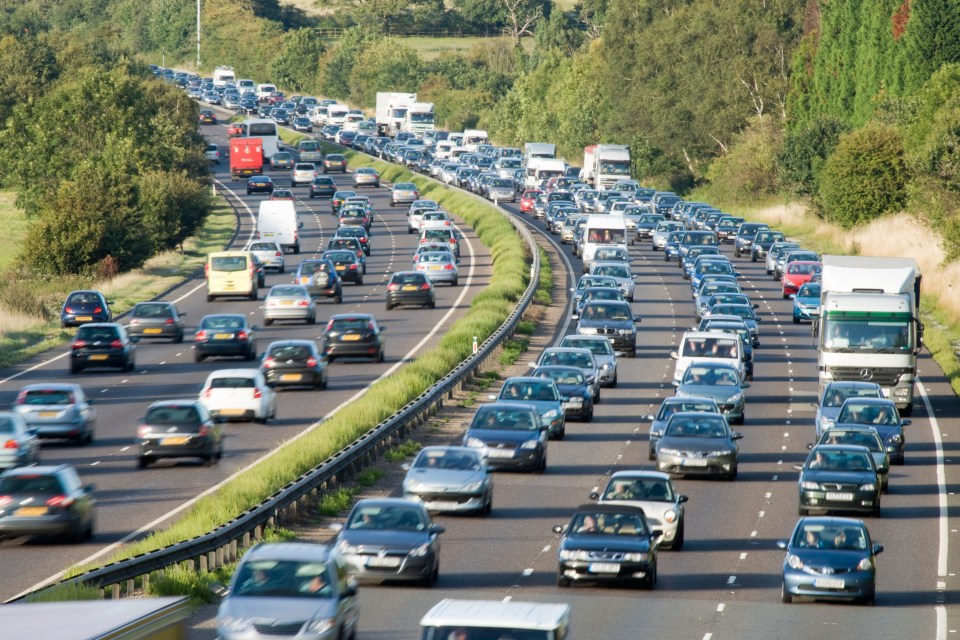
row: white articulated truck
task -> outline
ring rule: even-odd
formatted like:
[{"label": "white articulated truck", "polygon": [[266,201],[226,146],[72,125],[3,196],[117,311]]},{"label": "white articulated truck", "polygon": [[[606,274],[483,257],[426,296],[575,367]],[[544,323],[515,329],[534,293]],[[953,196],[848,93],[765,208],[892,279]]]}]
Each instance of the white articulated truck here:
[{"label": "white articulated truck", "polygon": [[428,132],[434,131],[435,122],[434,109],[434,103],[428,103],[414,102],[409,105],[405,116],[401,125],[401,130],[419,135]]},{"label": "white articulated truck", "polygon": [[377,94],[375,118],[379,135],[394,137],[400,131],[407,113],[409,106],[417,101],[417,93],[378,92]]},{"label": "white articulated truck", "polygon": [[885,396],[893,400],[903,416],[912,412],[917,356],[922,344],[923,327],[918,317],[921,276],[918,266],[913,258],[892,258],[824,255],[822,259],[821,317],[816,327],[818,346],[818,370],[820,396],[828,383],[834,381],[870,381],[880,384]]},{"label": "white articulated truck", "polygon": [[584,153],[584,161],[580,176],[582,180],[596,189],[610,189],[618,181],[630,177],[631,163],[631,157],[629,147],[625,145],[603,144],[585,146]]},{"label": "white articulated truck", "polygon": [[556,145],[549,143],[525,143],[524,148],[524,164],[528,164],[532,158],[545,158],[552,159],[556,157]]}]

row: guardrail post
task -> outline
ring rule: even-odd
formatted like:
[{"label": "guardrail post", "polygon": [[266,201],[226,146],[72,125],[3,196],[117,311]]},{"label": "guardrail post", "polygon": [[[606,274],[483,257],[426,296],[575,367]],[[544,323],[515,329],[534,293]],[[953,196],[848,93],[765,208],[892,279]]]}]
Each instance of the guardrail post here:
[{"label": "guardrail post", "polygon": [[237,558],[237,540],[235,539],[230,541],[229,548],[229,556],[230,562],[235,562]]},{"label": "guardrail post", "polygon": [[225,560],[224,547],[220,546],[222,547],[217,548],[216,553],[216,558],[217,566],[219,567],[225,565]]},{"label": "guardrail post", "polygon": [[135,588],[135,583],[134,579],[128,579],[126,582],[126,588],[125,592],[128,597],[134,596]]},{"label": "guardrail post", "polygon": [[209,570],[212,571],[218,567],[217,562],[216,551],[211,551],[206,554],[208,562]]},{"label": "guardrail post", "polygon": [[142,588],[145,594],[149,593],[150,581],[150,573],[147,573],[142,576]]},{"label": "guardrail post", "polygon": [[201,573],[208,573],[208,563],[207,558],[204,554],[199,557],[199,569]]},{"label": "guardrail post", "polygon": [[120,583],[116,583],[111,586],[111,599],[116,600],[120,599]]},{"label": "guardrail post", "polygon": [[245,549],[249,547],[250,546],[251,536],[249,531],[245,532],[244,533],[242,539],[242,545]]},{"label": "guardrail post", "polygon": [[263,525],[257,525],[254,530],[254,539],[259,542],[263,537]]}]

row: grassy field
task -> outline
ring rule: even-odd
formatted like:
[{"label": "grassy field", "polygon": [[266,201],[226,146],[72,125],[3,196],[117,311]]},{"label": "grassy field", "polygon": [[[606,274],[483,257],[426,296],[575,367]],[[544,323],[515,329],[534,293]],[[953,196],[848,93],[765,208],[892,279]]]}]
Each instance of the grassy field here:
[{"label": "grassy field", "polygon": [[27,233],[28,222],[24,214],[13,205],[16,198],[16,192],[3,189],[0,193],[0,228],[3,232],[0,236],[0,271],[7,267],[14,259],[19,251],[20,243]]}]

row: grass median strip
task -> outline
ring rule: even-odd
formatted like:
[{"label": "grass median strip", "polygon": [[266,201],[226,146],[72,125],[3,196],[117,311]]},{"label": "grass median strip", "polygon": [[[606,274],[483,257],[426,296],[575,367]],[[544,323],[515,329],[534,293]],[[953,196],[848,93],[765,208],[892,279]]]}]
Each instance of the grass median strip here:
[{"label": "grass median strip", "polygon": [[[493,270],[489,285],[473,299],[470,310],[456,322],[432,350],[422,353],[391,376],[374,384],[362,398],[325,420],[322,427],[297,440],[296,446],[284,447],[275,455],[259,463],[222,487],[217,493],[199,500],[184,516],[167,528],[119,550],[108,562],[115,562],[205,534],[234,519],[321,463],[415,399],[472,353],[473,336],[477,336],[481,343],[494,333],[513,310],[529,283],[530,262],[526,246],[510,221],[493,206],[434,184],[403,170],[357,154],[348,153],[352,166],[376,165],[385,180],[418,182],[424,197],[436,199],[443,208],[458,216],[474,229],[480,240],[492,252]],[[284,142],[292,144],[297,140],[286,136]],[[76,574],[82,569],[76,567],[71,573]]]}]

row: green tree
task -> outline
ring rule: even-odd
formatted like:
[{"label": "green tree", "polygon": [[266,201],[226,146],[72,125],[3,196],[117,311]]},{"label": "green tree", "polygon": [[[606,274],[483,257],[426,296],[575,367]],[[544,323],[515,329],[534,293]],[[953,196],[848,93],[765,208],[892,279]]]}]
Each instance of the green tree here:
[{"label": "green tree", "polygon": [[347,30],[337,42],[335,46],[331,47],[321,58],[318,70],[318,77],[321,89],[325,95],[345,97],[351,95],[351,75],[357,58],[365,48],[369,46],[378,39],[376,32],[360,27],[354,27]]},{"label": "green tree", "polygon": [[373,43],[358,53],[350,77],[350,91],[349,96],[355,103],[368,106],[375,105],[377,91],[416,92],[423,77],[423,66],[416,52],[393,39],[385,38]]},{"label": "green tree", "polygon": [[832,153],[838,142],[841,134],[849,130],[847,126],[836,120],[822,119],[799,128],[791,129],[786,133],[777,162],[780,176],[784,183],[792,187],[798,195],[812,195],[815,190],[819,173],[824,161]]},{"label": "green tree", "polygon": [[[4,126],[14,107],[18,103],[31,102],[39,98],[45,86],[58,75],[59,70],[53,49],[36,37],[28,35],[7,35],[0,37],[0,129]],[[5,172],[0,168],[0,176]]]},{"label": "green tree", "polygon": [[912,0],[904,3],[908,12],[908,20],[904,39],[911,63],[903,69],[908,89],[917,89],[935,72],[943,65],[949,63],[960,63],[960,0]]},{"label": "green tree", "polygon": [[275,82],[296,92],[311,91],[316,87],[316,72],[321,58],[326,50],[319,33],[313,29],[303,28],[288,32],[284,35],[282,48],[272,63],[272,77]]},{"label": "green tree", "polygon": [[768,114],[752,118],[747,128],[736,135],[729,152],[716,159],[710,164],[707,174],[713,194],[724,201],[744,202],[766,197],[776,194],[780,188],[777,166],[782,144],[783,129],[775,117]]},{"label": "green tree", "polygon": [[906,202],[908,174],[902,141],[896,129],[888,125],[872,123],[860,129],[842,135],[832,154],[827,158],[819,177],[816,202],[822,216],[847,228],[868,222],[886,213],[900,210]]}]

